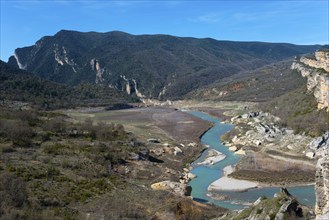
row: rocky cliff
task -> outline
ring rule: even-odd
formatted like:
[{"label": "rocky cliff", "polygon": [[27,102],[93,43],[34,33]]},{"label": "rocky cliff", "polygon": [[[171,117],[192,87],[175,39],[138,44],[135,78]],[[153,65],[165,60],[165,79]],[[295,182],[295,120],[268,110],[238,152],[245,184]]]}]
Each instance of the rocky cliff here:
[{"label": "rocky cliff", "polygon": [[[313,93],[317,101],[319,110],[322,109],[329,111],[329,50],[327,49],[316,51],[314,57],[303,57],[296,59],[292,65],[292,68],[300,72],[302,76],[307,78],[307,89]],[[317,215],[317,219],[329,219],[329,130],[323,135],[313,139],[308,146],[308,152],[309,156],[318,158],[318,161],[316,167],[316,183],[315,187],[316,193],[316,204],[315,211]]]},{"label": "rocky cliff", "polygon": [[317,163],[316,180],[316,187],[315,185],[316,191],[316,204],[315,211],[317,215],[317,219],[329,219],[324,217],[326,216],[329,217],[329,158],[328,156],[326,157],[320,158]]},{"label": "rocky cliff", "polygon": [[296,70],[300,72],[302,76],[307,78],[307,89],[312,92],[313,92],[318,104],[318,109],[325,109],[329,112],[329,49],[321,50],[315,52],[315,57],[306,57],[296,58],[293,63],[291,68]]},{"label": "rocky cliff", "polygon": [[317,215],[317,219],[329,219],[329,131],[322,136],[313,139],[308,146],[309,150],[318,160],[316,167],[316,183],[315,187],[316,195],[316,204],[315,211]]}]

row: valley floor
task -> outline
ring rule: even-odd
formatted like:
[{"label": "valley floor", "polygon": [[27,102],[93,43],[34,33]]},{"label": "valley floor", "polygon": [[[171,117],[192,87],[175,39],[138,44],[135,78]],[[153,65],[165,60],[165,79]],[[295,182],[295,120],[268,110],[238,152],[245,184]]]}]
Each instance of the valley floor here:
[{"label": "valley floor", "polygon": [[[257,109],[256,104],[252,103],[230,102],[207,102],[179,101],[168,107],[144,107],[121,110],[106,111],[101,108],[91,109],[86,108],[70,110],[63,110],[50,113],[36,113],[39,115],[31,126],[35,133],[29,147],[15,145],[10,139],[2,138],[0,144],[1,150],[1,173],[12,172],[27,182],[27,189],[29,197],[37,202],[36,210],[48,210],[52,216],[62,216],[67,215],[74,218],[91,219],[111,217],[115,219],[132,217],[165,219],[192,215],[207,219],[223,215],[227,211],[218,207],[204,205],[185,199],[181,195],[190,193],[186,183],[192,178],[189,173],[189,164],[198,158],[204,147],[198,138],[213,125],[209,123],[177,109],[193,109],[205,112],[228,122],[231,118]],[[314,177],[313,161],[309,160],[305,166],[299,168],[298,163],[306,162],[300,151],[291,155],[278,148],[269,152],[268,148],[236,145],[247,152],[230,177],[259,182],[263,185],[282,185],[312,182],[311,173]],[[243,136],[244,132],[250,128],[243,130],[248,123],[240,122],[236,125],[236,129],[227,137],[226,143],[236,136]],[[248,159],[250,155],[261,158],[257,164],[258,170],[254,168]],[[150,188],[152,184],[156,183],[160,186],[167,181],[165,191]],[[113,127],[117,130],[115,134],[123,135],[126,139],[112,139]],[[46,176],[31,167],[36,167],[40,170],[44,169],[53,172]],[[282,164],[274,172],[265,164]],[[69,192],[69,196],[56,196],[63,190]],[[127,134],[119,133],[123,130],[118,124],[122,125]],[[102,184],[108,185],[106,189],[101,189]],[[44,215],[48,212],[42,211],[40,215]],[[110,150],[109,154],[105,153]]]},{"label": "valley floor", "polygon": [[[215,117],[219,118],[225,123],[233,123],[236,127],[221,138],[230,149],[243,157],[236,166],[233,172],[227,176],[229,176],[237,179],[246,180],[257,182],[260,187],[273,186],[296,186],[308,184],[314,184],[315,178],[315,160],[305,156],[305,150],[307,150],[307,144],[313,139],[309,136],[294,134],[292,130],[278,126],[278,118],[266,113],[262,113],[258,108],[257,103],[247,102],[211,102],[184,101],[173,104],[183,108],[196,109],[207,113]],[[260,114],[258,116],[242,118],[249,114]],[[270,130],[263,133],[262,129]]]}]

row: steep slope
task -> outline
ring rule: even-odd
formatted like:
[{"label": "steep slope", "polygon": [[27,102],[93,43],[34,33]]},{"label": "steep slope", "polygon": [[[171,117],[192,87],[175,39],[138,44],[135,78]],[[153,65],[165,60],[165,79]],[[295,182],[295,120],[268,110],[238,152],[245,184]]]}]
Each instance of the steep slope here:
[{"label": "steep slope", "polygon": [[317,102],[317,109],[326,109],[329,113],[329,49],[324,49],[322,50],[316,51],[314,57],[305,57],[297,58],[294,62],[291,68],[296,70],[301,73],[302,76],[307,78],[307,87],[308,91],[313,92]]},{"label": "steep slope", "polygon": [[66,85],[61,84],[45,80],[26,71],[14,68],[2,61],[0,61],[0,100],[3,101],[7,100],[28,102],[38,108],[45,108],[50,109],[66,107],[73,107],[79,105],[115,104],[137,101],[134,98],[114,89],[92,85],[87,83],[81,84],[73,88]]},{"label": "steep slope", "polygon": [[[266,111],[270,112],[281,118],[281,123],[285,126],[291,127],[298,132],[306,132],[310,135],[314,136],[318,136],[329,130],[329,113],[328,109],[329,97],[329,83],[328,72],[319,66],[327,68],[328,64],[326,59],[319,60],[318,68],[307,65],[304,60],[312,59],[315,63],[316,58],[308,58],[304,57],[302,58],[297,58],[293,63],[291,67],[292,69],[292,73],[295,77],[304,78],[301,82],[304,82],[293,90],[281,96],[275,98],[261,105],[261,108]],[[321,54],[328,54],[327,50],[321,49],[315,53],[317,57]]]},{"label": "steep slope", "polygon": [[219,82],[211,84],[203,88],[195,90],[187,94],[185,97],[191,99],[222,101],[253,101],[260,102],[272,100],[272,99],[294,90],[306,83],[302,76],[291,71],[291,66],[292,60],[288,60],[269,65],[250,71],[246,71],[224,78]]},{"label": "steep slope", "polygon": [[32,72],[41,77],[58,82],[72,85],[76,85],[83,81],[94,83],[103,84],[141,97],[165,99],[176,99],[195,89],[214,82],[226,77],[243,71],[250,70],[297,55],[314,51],[319,46],[302,46],[279,43],[242,42],[219,41],[212,39],[202,39],[177,37],[166,35],[132,35],[118,31],[105,33],[90,32],[86,33],[62,30],[55,35],[41,38],[34,46],[16,49],[14,55],[9,60],[9,64]]}]

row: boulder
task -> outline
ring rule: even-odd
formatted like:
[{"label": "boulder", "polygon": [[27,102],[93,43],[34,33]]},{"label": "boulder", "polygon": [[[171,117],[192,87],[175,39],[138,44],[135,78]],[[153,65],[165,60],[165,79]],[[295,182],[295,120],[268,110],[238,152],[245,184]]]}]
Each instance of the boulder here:
[{"label": "boulder", "polygon": [[240,155],[246,155],[246,153],[241,147],[241,149],[235,152],[235,154]]},{"label": "boulder", "polygon": [[306,157],[311,158],[309,159],[313,159],[315,155],[315,153],[310,151],[306,153]]},{"label": "boulder", "polygon": [[174,155],[177,156],[182,155],[183,151],[178,147],[176,146],[174,149]]},{"label": "boulder", "polygon": [[197,176],[197,175],[192,173],[188,173],[187,176],[187,178],[192,179],[196,178]]},{"label": "boulder", "polygon": [[171,191],[178,195],[183,196],[190,196],[192,189],[189,185],[188,187],[185,183],[174,182],[167,180],[166,181],[158,182],[151,185],[151,188],[154,190],[166,190]]},{"label": "boulder", "polygon": [[191,147],[196,147],[197,145],[197,143],[193,142],[190,143],[186,146]]},{"label": "boulder", "polygon": [[185,172],[189,172],[189,169],[187,168],[183,168],[184,173]]},{"label": "boulder", "polygon": [[257,146],[260,146],[262,143],[262,141],[258,140],[254,140],[254,144]]},{"label": "boulder", "polygon": [[156,156],[160,156],[164,153],[165,153],[164,149],[162,148],[155,148],[157,149],[153,149],[152,151]]},{"label": "boulder", "polygon": [[308,147],[313,150],[317,150],[321,148],[329,148],[329,131],[328,131],[322,136],[318,137],[314,139],[309,143]]},{"label": "boulder", "polygon": [[173,154],[174,150],[171,148],[167,146],[163,147],[164,152],[169,154]]},{"label": "boulder", "polygon": [[155,183],[151,185],[151,188],[155,190],[166,190],[170,189],[169,185],[169,181],[165,181],[161,182]]},{"label": "boulder", "polygon": [[152,138],[150,138],[146,140],[150,143],[160,143],[160,140],[158,139]]},{"label": "boulder", "polygon": [[235,146],[231,146],[230,148],[229,146],[229,150],[234,152],[237,151],[237,147]]}]

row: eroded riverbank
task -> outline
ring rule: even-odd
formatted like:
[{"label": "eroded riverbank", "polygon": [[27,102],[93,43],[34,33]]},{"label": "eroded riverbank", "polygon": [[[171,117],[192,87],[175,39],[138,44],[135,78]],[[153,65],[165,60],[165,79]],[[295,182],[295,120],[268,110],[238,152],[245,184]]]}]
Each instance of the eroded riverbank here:
[{"label": "eroded riverbank", "polygon": [[[199,159],[192,164],[193,166],[192,173],[197,175],[198,177],[190,181],[190,185],[193,187],[192,195],[196,200],[205,201],[230,209],[240,209],[251,204],[260,197],[264,195],[270,197],[271,197],[280,190],[276,187],[267,187],[248,190],[247,192],[225,191],[217,191],[209,193],[208,189],[209,185],[224,175],[223,171],[224,167],[235,164],[239,161],[240,157],[229,150],[219,139],[220,136],[233,128],[233,124],[223,124],[218,120],[204,113],[191,111],[190,113],[205,120],[212,122],[215,125],[202,136],[201,141],[204,144],[209,146],[209,149],[215,149],[227,155],[225,159],[212,166],[201,166],[197,164],[203,160],[207,154],[207,150],[202,154]],[[314,186],[308,185],[309,186],[289,187],[288,189],[292,194],[298,198],[298,200],[307,205],[314,206],[315,203]],[[232,182],[227,182],[227,184],[231,185],[235,184]],[[245,188],[252,188],[249,184]]]}]

